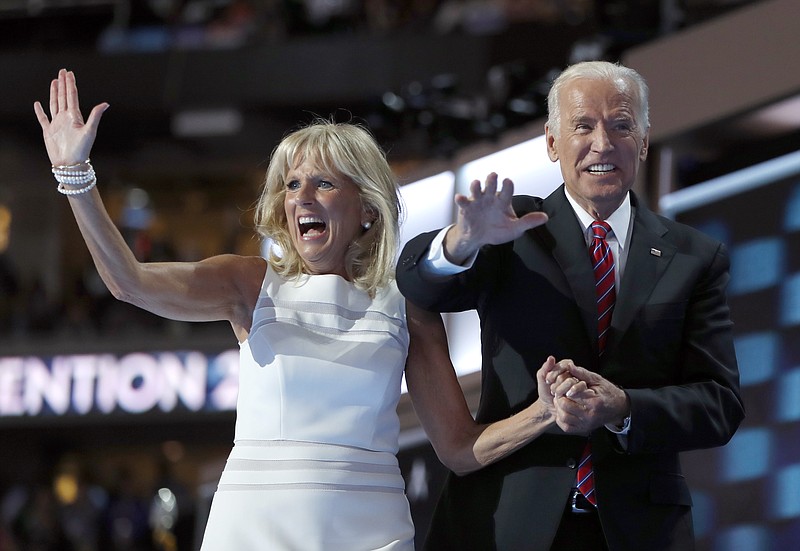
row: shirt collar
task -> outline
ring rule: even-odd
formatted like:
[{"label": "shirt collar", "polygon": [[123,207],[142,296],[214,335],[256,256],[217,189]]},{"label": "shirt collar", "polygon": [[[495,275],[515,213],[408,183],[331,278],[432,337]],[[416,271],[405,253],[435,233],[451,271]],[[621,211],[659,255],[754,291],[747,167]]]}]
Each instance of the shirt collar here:
[{"label": "shirt collar", "polygon": [[[621,204],[605,221],[611,226],[614,236],[617,240],[621,249],[625,250],[631,218],[631,211],[630,192],[627,192]],[[586,239],[588,244],[589,227],[595,219],[589,214],[578,204],[565,187],[566,196],[581,224]]]}]

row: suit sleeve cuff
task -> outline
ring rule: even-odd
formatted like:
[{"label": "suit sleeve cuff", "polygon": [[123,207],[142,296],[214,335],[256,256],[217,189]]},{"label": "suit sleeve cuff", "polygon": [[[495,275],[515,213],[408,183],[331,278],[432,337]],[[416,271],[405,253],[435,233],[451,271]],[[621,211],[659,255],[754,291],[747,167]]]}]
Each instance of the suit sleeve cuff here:
[{"label": "suit sleeve cuff", "polygon": [[458,274],[467,270],[472,266],[477,256],[477,251],[461,265],[454,264],[447,259],[444,253],[443,241],[447,231],[453,226],[451,225],[444,228],[436,235],[431,243],[427,257],[420,262],[420,267],[427,278],[443,278]]}]

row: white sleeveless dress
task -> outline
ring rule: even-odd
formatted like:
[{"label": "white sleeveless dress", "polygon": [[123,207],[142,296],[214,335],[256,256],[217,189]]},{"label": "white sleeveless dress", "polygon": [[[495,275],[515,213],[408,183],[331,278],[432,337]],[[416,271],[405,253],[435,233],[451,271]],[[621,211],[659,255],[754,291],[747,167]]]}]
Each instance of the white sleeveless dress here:
[{"label": "white sleeveless dress", "polygon": [[201,551],[297,550],[304,551],[413,550],[414,528],[397,459],[399,422],[396,412],[408,343],[404,300],[393,283],[374,299],[337,275],[304,276],[298,281],[285,281],[268,268],[254,314],[250,337],[240,345],[240,365],[235,442],[215,493]]}]

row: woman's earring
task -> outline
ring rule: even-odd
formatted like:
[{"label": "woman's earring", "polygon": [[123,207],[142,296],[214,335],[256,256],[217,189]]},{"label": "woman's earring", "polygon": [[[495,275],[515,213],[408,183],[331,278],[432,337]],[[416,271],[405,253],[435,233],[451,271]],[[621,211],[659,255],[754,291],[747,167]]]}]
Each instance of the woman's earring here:
[{"label": "woman's earring", "polygon": [[369,221],[362,223],[363,230],[367,230],[371,228],[372,224],[370,221]]}]

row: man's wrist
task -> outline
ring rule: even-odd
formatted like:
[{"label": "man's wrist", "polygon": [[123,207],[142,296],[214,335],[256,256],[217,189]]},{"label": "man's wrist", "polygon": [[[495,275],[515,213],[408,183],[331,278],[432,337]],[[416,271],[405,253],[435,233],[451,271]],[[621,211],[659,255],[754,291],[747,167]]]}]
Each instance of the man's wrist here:
[{"label": "man's wrist", "polygon": [[442,244],[443,253],[446,259],[453,264],[462,266],[474,256],[477,250],[476,248],[465,245],[465,241],[458,235],[458,229],[456,225],[452,225],[447,231],[444,237]]},{"label": "man's wrist", "polygon": [[448,260],[444,253],[443,243],[444,237],[450,227],[445,227],[436,234],[431,242],[427,255],[419,263],[420,269],[425,279],[432,281],[444,279],[463,272],[471,267],[471,263],[474,258],[462,266],[454,264]]},{"label": "man's wrist", "polygon": [[610,424],[605,425],[606,429],[613,433],[620,435],[624,435],[628,433],[630,428],[631,418],[629,413],[621,422]]},{"label": "man's wrist", "polygon": [[624,417],[620,419],[612,424],[607,424],[605,428],[617,434],[627,434],[629,430],[631,421],[631,414],[630,399],[627,393],[619,386],[619,390],[624,393],[625,411]]}]

